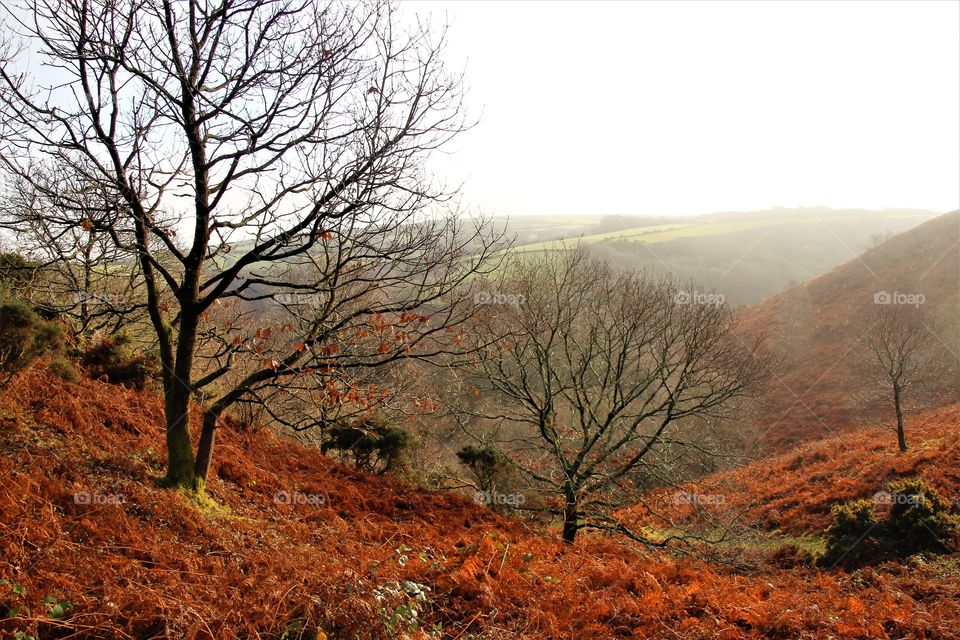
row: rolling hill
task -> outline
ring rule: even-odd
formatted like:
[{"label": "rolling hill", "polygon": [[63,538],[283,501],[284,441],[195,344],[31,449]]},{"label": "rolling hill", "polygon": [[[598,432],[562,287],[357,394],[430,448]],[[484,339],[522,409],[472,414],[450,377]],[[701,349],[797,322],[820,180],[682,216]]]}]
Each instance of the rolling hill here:
[{"label": "rolling hill", "polygon": [[[816,539],[831,524],[831,506],[856,499],[871,499],[885,491],[889,483],[903,478],[920,477],[956,504],[960,505],[960,404],[927,411],[916,417],[911,432],[915,445],[907,452],[901,454],[886,428],[876,425],[863,426],[843,434],[801,444],[786,452],[710,476],[682,487],[648,492],[642,504],[625,512],[626,519],[662,527],[664,523],[730,521],[735,517],[738,526],[752,528],[764,532],[782,532],[802,539],[808,536]],[[674,499],[678,491],[715,497],[694,507]]]},{"label": "rolling hill", "polygon": [[802,440],[833,434],[854,425],[892,419],[892,409],[884,402],[865,403],[862,398],[872,392],[857,366],[857,346],[871,328],[861,318],[876,302],[901,294],[922,295],[922,304],[937,323],[929,329],[950,371],[934,384],[927,405],[936,406],[957,402],[960,392],[960,210],[936,218],[892,238],[823,275],[781,293],[740,312],[740,320],[747,333],[768,335],[771,349],[784,357],[783,365],[765,393],[765,403],[759,418],[764,445],[779,451]]},{"label": "rolling hill", "polygon": [[693,281],[706,290],[715,290],[735,305],[752,304],[806,280],[824,273],[859,255],[865,249],[885,237],[908,230],[936,215],[932,212],[915,210],[837,210],[809,207],[751,212],[727,212],[688,217],[637,219],[628,218],[588,220],[594,224],[577,229],[556,219],[518,217],[509,221],[507,231],[517,236],[514,252],[529,253],[567,249],[579,243],[612,264]]}]

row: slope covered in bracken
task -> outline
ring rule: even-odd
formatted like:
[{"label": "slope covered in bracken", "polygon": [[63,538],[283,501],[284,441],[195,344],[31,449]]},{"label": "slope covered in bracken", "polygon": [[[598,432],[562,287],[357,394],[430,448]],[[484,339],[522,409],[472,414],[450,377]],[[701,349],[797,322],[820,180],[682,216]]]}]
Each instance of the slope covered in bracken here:
[{"label": "slope covered in bracken", "polygon": [[765,449],[784,450],[795,442],[834,434],[850,427],[892,418],[892,409],[883,402],[864,403],[864,398],[876,394],[858,368],[857,346],[871,328],[862,320],[874,306],[875,295],[892,294],[923,295],[923,307],[938,321],[934,339],[952,370],[933,387],[925,399],[929,406],[941,406],[960,401],[960,367],[957,360],[960,353],[960,210],[938,217],[894,237],[828,273],[772,297],[739,313],[741,325],[748,334],[766,334],[770,348],[783,357],[783,364],[764,394],[765,402],[758,419]]},{"label": "slope covered in bracken", "polygon": [[[43,638],[388,638],[392,637],[505,638],[954,638],[960,625],[960,563],[951,556],[907,571],[895,564],[849,573],[803,567],[779,568],[764,551],[743,552],[736,564],[677,558],[600,535],[583,535],[571,549],[557,541],[556,531],[538,529],[495,515],[459,496],[423,492],[390,479],[353,472],[308,449],[266,433],[224,427],[206,503],[157,486],[165,459],[160,398],[87,379],[71,384],[32,369],[0,394],[0,580],[0,635]],[[778,459],[768,474],[808,480],[815,466]],[[292,497],[286,504],[276,501],[278,494]]]},{"label": "slope covered in bracken", "polygon": [[[642,503],[625,514],[628,520],[660,527],[666,523],[731,522],[736,517],[737,525],[753,527],[766,532],[781,531],[795,536],[820,535],[831,522],[831,506],[856,499],[875,499],[881,509],[888,483],[904,478],[920,477],[954,503],[960,503],[960,405],[930,411],[909,420],[908,439],[912,447],[905,453],[899,452],[894,431],[876,426],[858,428],[843,435],[805,443],[788,452],[707,477],[701,482],[676,489],[651,492]],[[702,500],[676,499],[677,495],[703,496]]]}]

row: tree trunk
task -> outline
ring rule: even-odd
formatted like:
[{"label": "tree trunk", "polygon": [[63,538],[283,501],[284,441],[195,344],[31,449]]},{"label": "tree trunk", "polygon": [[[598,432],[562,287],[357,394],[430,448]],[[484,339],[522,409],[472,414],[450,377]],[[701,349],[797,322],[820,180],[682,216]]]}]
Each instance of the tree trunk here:
[{"label": "tree trunk", "polygon": [[168,452],[168,470],[166,481],[168,485],[194,492],[202,492],[202,487],[197,478],[190,431],[190,418],[189,413],[192,390],[190,384],[197,326],[197,318],[191,314],[184,314],[177,342],[176,359],[165,393],[165,413],[167,429],[166,439]]},{"label": "tree trunk", "polygon": [[189,393],[185,392],[182,385],[176,378],[173,382],[173,388],[168,391],[165,404],[166,426],[166,440],[168,455],[168,469],[166,479],[166,484],[191,491],[197,491],[198,487],[194,467],[194,459],[189,426]]},{"label": "tree trunk", "polygon": [[198,482],[202,487],[206,482],[212,460],[212,456],[215,443],[215,438],[218,420],[222,411],[218,408],[212,408],[205,411],[203,420],[203,424],[198,447],[195,468],[195,474]]},{"label": "tree trunk", "polygon": [[897,423],[898,444],[901,452],[906,452],[908,449],[905,438],[904,419],[901,404],[901,391],[899,386],[894,386],[894,400]]},{"label": "tree trunk", "polygon": [[575,500],[568,498],[565,506],[563,515],[564,519],[563,524],[562,538],[565,543],[570,544],[574,542],[578,529],[578,509]]}]

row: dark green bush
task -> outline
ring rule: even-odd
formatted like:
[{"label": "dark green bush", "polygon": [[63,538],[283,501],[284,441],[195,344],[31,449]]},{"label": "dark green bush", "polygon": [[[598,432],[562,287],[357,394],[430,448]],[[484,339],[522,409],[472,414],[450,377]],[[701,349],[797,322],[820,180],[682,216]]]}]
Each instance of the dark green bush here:
[{"label": "dark green bush", "polygon": [[487,446],[481,448],[469,445],[462,448],[456,455],[462,463],[472,468],[476,467],[489,469],[495,467],[500,461],[500,455],[494,448]]},{"label": "dark green bush", "polygon": [[46,355],[61,352],[65,346],[62,332],[56,324],[43,320],[23,302],[14,301],[0,305],[0,385],[6,384],[13,376],[26,368],[37,359]]},{"label": "dark green bush", "polygon": [[79,381],[79,374],[75,366],[63,356],[57,356],[51,360],[47,366],[47,372],[58,377],[67,382],[73,383]]},{"label": "dark green bush", "polygon": [[954,505],[921,479],[915,477],[889,483],[887,491],[878,493],[874,500],[891,506],[886,520],[878,520],[874,511],[876,503],[866,500],[857,500],[833,507],[834,522],[826,531],[826,552],[821,561],[825,565],[854,565],[864,561],[906,556],[921,551],[952,551],[954,536],[960,528],[960,518]]},{"label": "dark green bush", "polygon": [[458,459],[473,472],[481,491],[490,491],[496,482],[498,476],[502,470],[504,461],[501,454],[495,449],[488,445],[481,448],[469,445],[462,448],[457,454]]},{"label": "dark green bush", "polygon": [[361,470],[380,473],[396,470],[404,452],[411,444],[412,438],[408,432],[398,427],[388,427],[371,420],[355,425],[341,424],[331,427],[324,435],[321,450],[325,453],[332,450],[352,456],[354,465]]},{"label": "dark green bush", "polygon": [[834,521],[826,531],[826,552],[823,558],[823,563],[830,565],[841,563],[847,564],[862,560],[872,555],[874,548],[872,537],[877,533],[878,523],[874,514],[874,504],[868,500],[857,500],[833,506],[832,511]]},{"label": "dark green bush", "polygon": [[888,488],[892,505],[889,520],[891,533],[906,552],[921,550],[933,550],[946,547],[946,543],[960,527],[960,518],[955,514],[953,505],[920,478],[910,478],[891,483]]},{"label": "dark green bush", "polygon": [[130,338],[125,334],[118,334],[103,339],[89,346],[81,356],[80,363],[93,379],[103,379],[112,384],[122,385],[138,390],[143,390],[150,379],[158,376],[160,370],[158,360],[150,355],[136,352]]},{"label": "dark green bush", "polygon": [[16,293],[28,286],[38,269],[38,265],[18,253],[0,252],[0,292],[7,294]]},{"label": "dark green bush", "polygon": [[377,443],[377,448],[378,454],[383,462],[385,470],[394,470],[403,454],[412,442],[412,437],[407,431],[396,427],[391,427],[381,434]]}]

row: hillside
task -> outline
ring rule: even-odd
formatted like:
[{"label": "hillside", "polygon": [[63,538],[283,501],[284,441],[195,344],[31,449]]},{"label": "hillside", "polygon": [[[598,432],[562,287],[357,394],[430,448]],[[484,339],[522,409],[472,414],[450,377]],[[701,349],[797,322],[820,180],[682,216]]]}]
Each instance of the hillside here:
[{"label": "hillside", "polygon": [[889,420],[893,412],[885,402],[864,403],[862,399],[869,391],[857,368],[856,347],[870,327],[864,325],[860,317],[874,305],[874,296],[893,293],[922,294],[924,310],[931,312],[938,324],[933,334],[952,370],[935,384],[926,406],[941,406],[958,400],[960,393],[960,255],[960,210],[941,216],[890,239],[828,273],[797,286],[742,311],[739,316],[747,333],[767,334],[771,349],[784,357],[783,366],[764,395],[765,404],[759,418],[765,446],[779,451],[798,441],[833,434],[852,425]]},{"label": "hillside", "polygon": [[616,265],[694,281],[705,290],[715,290],[733,305],[752,304],[839,266],[882,238],[911,229],[937,215],[931,212],[916,210],[868,210],[808,207],[775,209],[753,212],[722,212],[698,216],[665,218],[601,220],[588,227],[577,228],[559,218],[549,221],[533,217],[510,220],[506,229],[517,236],[516,252],[531,253],[571,247],[580,242],[595,254]]},{"label": "hillside", "polygon": [[[737,525],[769,533],[782,532],[796,537],[819,536],[831,522],[831,506],[856,499],[869,499],[886,490],[888,484],[901,478],[920,477],[956,503],[960,500],[960,405],[927,411],[914,419],[911,430],[914,445],[909,452],[899,453],[895,437],[886,429],[874,425],[859,428],[843,435],[805,443],[786,452],[735,469],[710,476],[680,489],[651,492],[640,506],[628,511],[627,520],[662,528],[667,521],[673,524],[737,520]],[[678,491],[711,496],[711,500],[703,500],[696,509],[674,500]]]},{"label": "hillside", "polygon": [[[352,472],[321,455],[265,432],[250,433],[233,424],[224,428],[216,467],[208,485],[209,501],[199,501],[156,486],[165,459],[160,398],[83,378],[72,385],[34,369],[19,376],[0,396],[0,593],[5,637],[70,638],[486,638],[955,638],[960,627],[960,567],[955,556],[918,564],[909,573],[892,564],[850,573],[818,570],[804,565],[779,567],[774,553],[745,547],[714,562],[646,552],[617,538],[585,534],[572,549],[559,543],[555,531],[544,531],[495,515],[459,496],[422,492],[387,478]],[[832,443],[799,452],[801,463],[789,464],[785,458],[762,463],[784,488],[812,481],[811,473],[853,476],[856,468]],[[940,429],[942,441],[917,448],[937,454],[944,469],[956,469],[956,409],[930,419],[930,438]],[[802,462],[810,455],[825,456],[819,467]],[[761,478],[747,468],[744,477]]]}]

